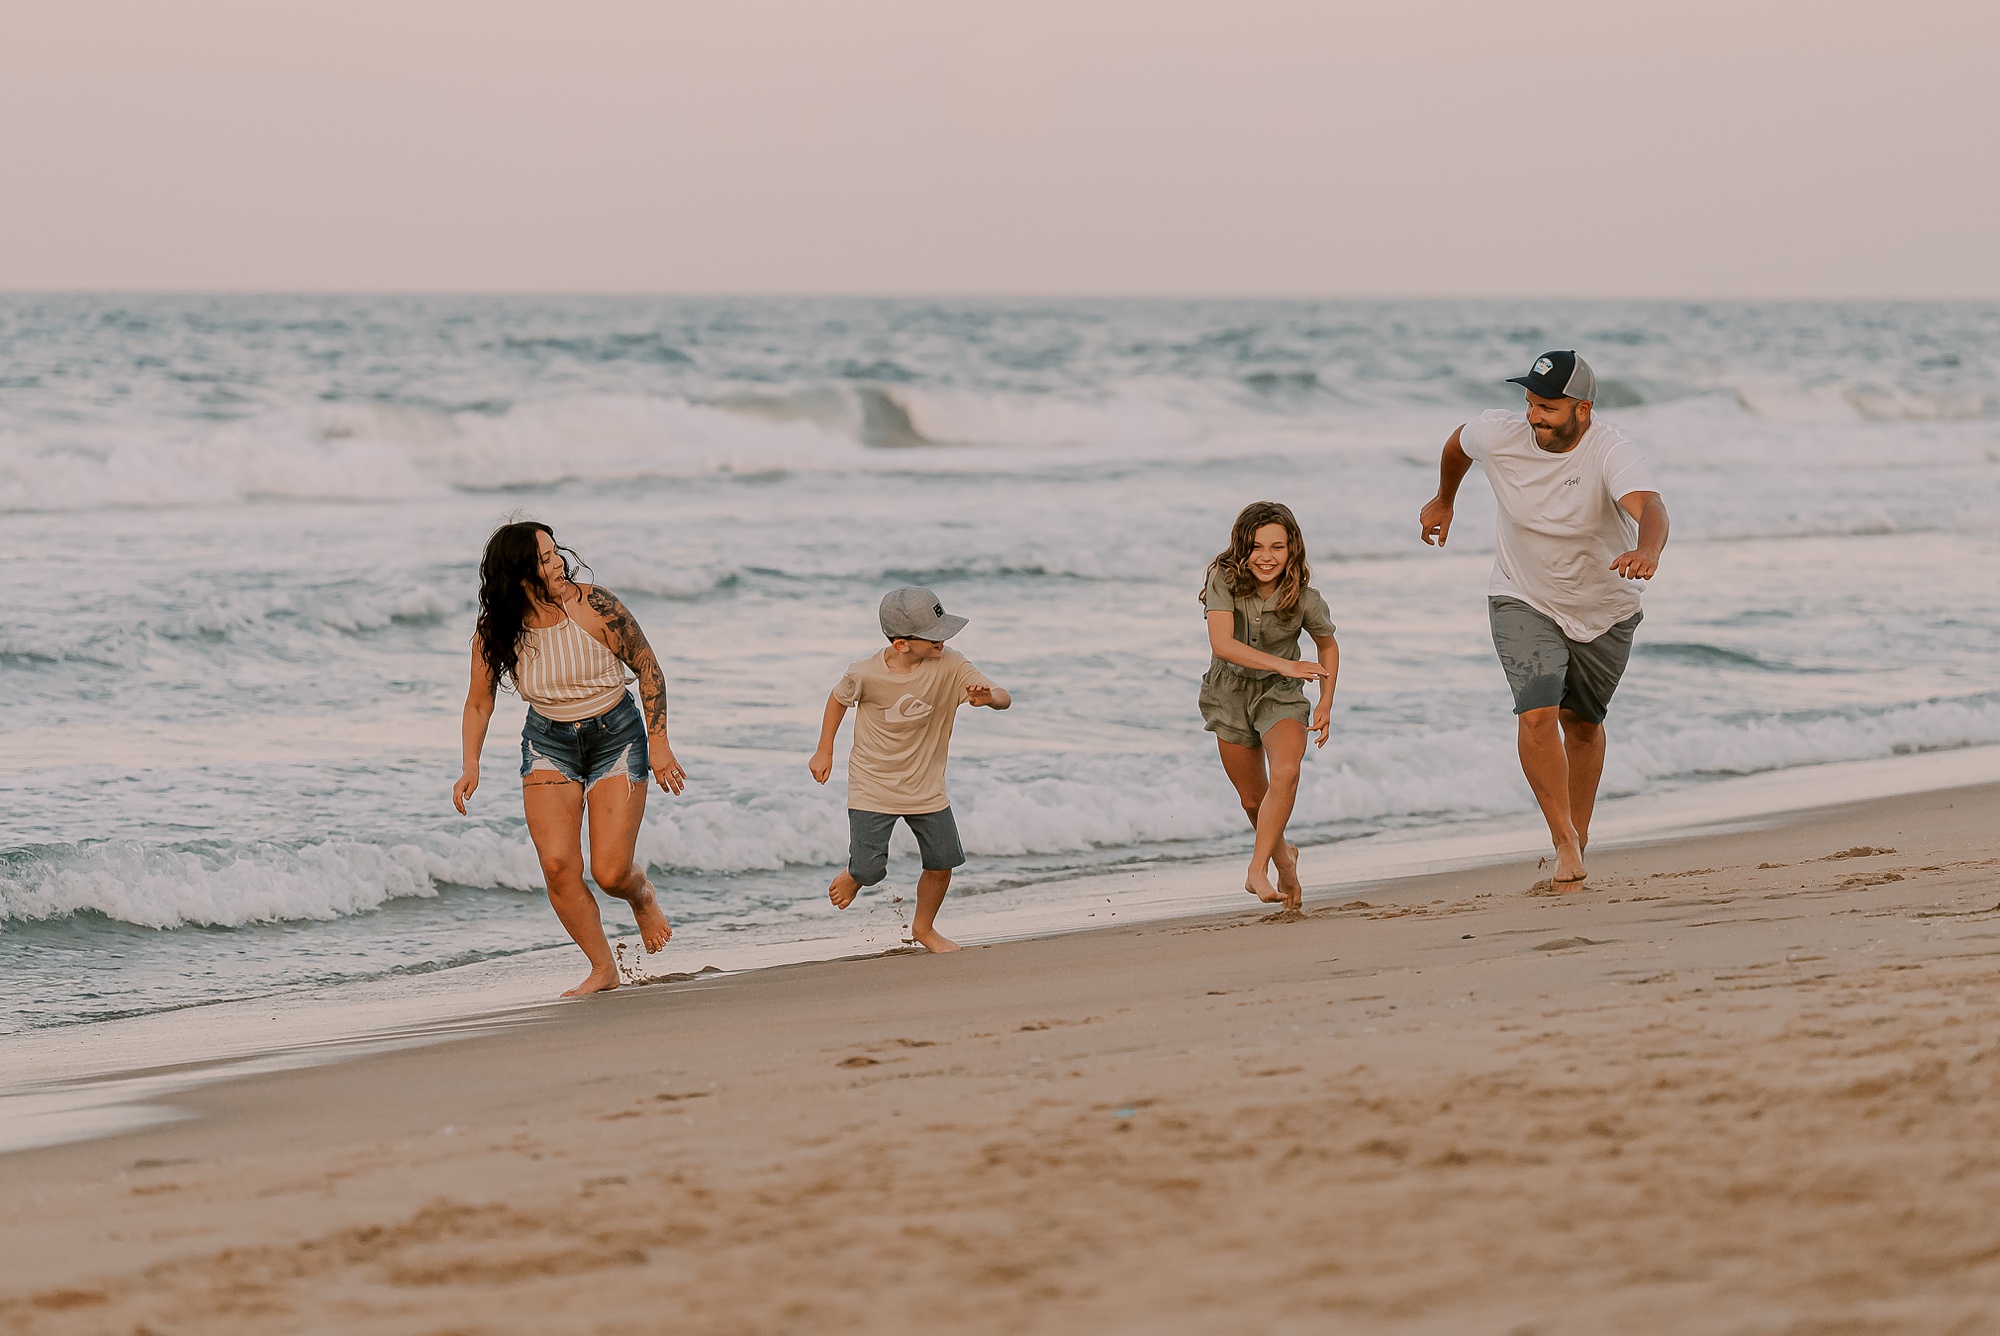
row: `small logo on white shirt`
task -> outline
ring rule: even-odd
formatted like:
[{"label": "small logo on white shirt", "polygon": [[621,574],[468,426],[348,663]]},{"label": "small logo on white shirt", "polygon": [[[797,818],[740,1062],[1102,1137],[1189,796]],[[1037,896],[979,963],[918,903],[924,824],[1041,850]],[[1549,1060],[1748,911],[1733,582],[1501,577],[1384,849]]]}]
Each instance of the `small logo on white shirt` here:
[{"label": "small logo on white shirt", "polygon": [[1581,481],[1580,477],[1572,477],[1565,480],[1563,485],[1568,486],[1579,485]]},{"label": "small logo on white shirt", "polygon": [[886,722],[915,722],[923,720],[934,713],[934,707],[929,703],[912,694],[905,693],[892,705],[886,708],[884,712]]}]

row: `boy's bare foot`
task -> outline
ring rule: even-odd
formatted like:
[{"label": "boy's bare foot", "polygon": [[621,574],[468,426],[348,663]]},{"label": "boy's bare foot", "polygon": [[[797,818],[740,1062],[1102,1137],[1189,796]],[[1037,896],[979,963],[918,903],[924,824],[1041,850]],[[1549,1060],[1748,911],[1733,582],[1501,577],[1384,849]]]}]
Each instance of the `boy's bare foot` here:
[{"label": "boy's bare foot", "polygon": [[1296,845],[1288,843],[1283,845],[1280,854],[1274,859],[1278,874],[1278,886],[1287,909],[1297,910],[1301,907],[1303,890],[1297,871],[1298,849]]},{"label": "boy's bare foot", "polygon": [[834,907],[844,910],[852,904],[861,888],[859,884],[848,870],[843,869],[833,880],[829,888],[829,898]]},{"label": "boy's bare foot", "polygon": [[658,903],[652,883],[648,880],[642,895],[633,905],[636,924],[640,929],[645,950],[649,955],[663,948],[672,935],[672,928]]},{"label": "boy's bare foot", "polygon": [[1261,901],[1267,903],[1279,903],[1283,897],[1280,891],[1272,886],[1260,868],[1250,872],[1246,878],[1245,890]]},{"label": "boy's bare foot", "polygon": [[582,983],[562,994],[563,997],[576,997],[598,992],[616,989],[619,985],[619,978],[615,965],[594,969]]},{"label": "boy's bare foot", "polygon": [[1588,875],[1580,849],[1576,845],[1558,846],[1556,868],[1551,879],[1556,886],[1563,887],[1584,881]]},{"label": "boy's bare foot", "polygon": [[958,945],[933,929],[913,930],[912,939],[932,953],[956,952],[963,949]]}]

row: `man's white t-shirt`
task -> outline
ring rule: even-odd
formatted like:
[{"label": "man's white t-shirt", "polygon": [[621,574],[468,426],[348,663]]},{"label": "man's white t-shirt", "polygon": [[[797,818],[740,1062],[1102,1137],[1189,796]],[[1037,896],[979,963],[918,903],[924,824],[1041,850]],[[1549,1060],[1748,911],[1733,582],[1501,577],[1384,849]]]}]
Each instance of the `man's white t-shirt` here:
[{"label": "man's white t-shirt", "polygon": [[1488,594],[1518,598],[1553,619],[1571,640],[1590,641],[1641,609],[1639,584],[1611,571],[1611,562],[1637,544],[1638,525],[1618,502],[1631,493],[1658,490],[1644,456],[1623,430],[1596,420],[1570,452],[1556,453],[1540,449],[1524,414],[1495,409],[1464,425],[1459,438],[1465,454],[1482,463],[1498,505],[1496,553]]}]

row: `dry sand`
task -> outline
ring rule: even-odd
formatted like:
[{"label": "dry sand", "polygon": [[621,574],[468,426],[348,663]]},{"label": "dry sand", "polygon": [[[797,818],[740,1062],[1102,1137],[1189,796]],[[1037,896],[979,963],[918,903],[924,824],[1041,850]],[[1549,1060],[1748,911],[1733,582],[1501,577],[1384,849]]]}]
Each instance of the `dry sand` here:
[{"label": "dry sand", "polygon": [[0,1159],[0,1327],[13,1334],[828,1332],[1973,1333],[2000,1331],[2000,902],[2000,785],[1824,810],[1770,828],[1596,853],[1588,890],[1561,898],[1524,894],[1534,873],[1514,865],[1345,889],[1292,923],[1243,914],[1006,943],[949,957],[879,957],[637,989],[544,1011],[487,1036],[209,1086],[179,1098],[198,1119]]}]

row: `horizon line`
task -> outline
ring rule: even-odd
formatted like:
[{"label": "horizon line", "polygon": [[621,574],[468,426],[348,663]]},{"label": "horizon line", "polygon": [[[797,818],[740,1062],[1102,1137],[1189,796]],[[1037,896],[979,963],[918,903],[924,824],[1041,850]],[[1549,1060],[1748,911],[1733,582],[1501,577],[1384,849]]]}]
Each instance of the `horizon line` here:
[{"label": "horizon line", "polygon": [[0,287],[0,298],[50,297],[491,298],[579,298],[766,301],[1051,302],[1545,302],[1683,304],[1764,303],[1803,304],[1876,303],[2000,303],[2000,294],[1832,294],[1804,295],[1793,293],[1674,295],[1638,293],[1585,295],[1524,292],[1448,294],[1444,293],[1300,293],[1199,291],[1179,292],[1010,292],[974,290],[911,292],[852,290],[779,290],[554,288],[278,287]]}]

